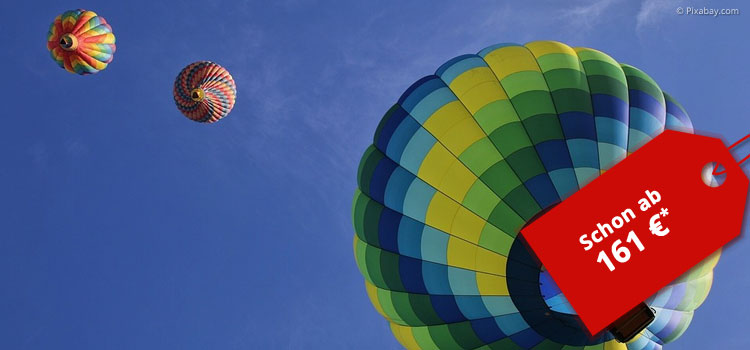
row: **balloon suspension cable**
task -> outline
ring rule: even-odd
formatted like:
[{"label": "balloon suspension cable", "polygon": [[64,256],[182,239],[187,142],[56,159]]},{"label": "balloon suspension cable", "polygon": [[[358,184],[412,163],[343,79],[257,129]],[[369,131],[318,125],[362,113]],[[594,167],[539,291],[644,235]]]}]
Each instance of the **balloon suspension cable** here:
[{"label": "balloon suspension cable", "polygon": [[[738,146],[747,140],[750,139],[750,134],[748,134],[731,145],[727,148],[730,150]],[[717,172],[719,164],[717,164],[714,168],[712,175],[715,176],[721,175],[726,173],[726,169],[721,170],[723,171]],[[749,153],[748,155],[736,163],[740,165],[749,159],[750,159],[750,155]]]}]

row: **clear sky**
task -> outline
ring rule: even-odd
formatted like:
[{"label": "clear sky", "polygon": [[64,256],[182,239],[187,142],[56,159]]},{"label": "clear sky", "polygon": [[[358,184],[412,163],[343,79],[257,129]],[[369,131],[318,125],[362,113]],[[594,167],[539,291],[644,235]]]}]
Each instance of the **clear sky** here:
[{"label": "clear sky", "polygon": [[[270,1],[0,1],[3,123],[0,135],[0,349],[399,349],[385,322],[368,301],[352,252],[351,200],[356,184],[357,165],[382,115],[410,84],[453,57],[499,43],[551,40],[595,48],[647,72],[688,110],[698,132],[722,135],[729,143],[750,132],[749,57],[750,5],[741,1],[568,1],[523,2],[475,1],[334,1],[292,0]],[[713,289],[684,336],[667,349],[750,349],[748,336],[750,240],[743,238],[728,247],[717,267]],[[117,51],[110,67],[95,76],[78,77],[57,67],[44,46],[49,23],[61,12],[78,7],[96,11],[110,22],[117,38]],[[171,95],[174,76],[192,60],[214,60],[231,71],[239,89],[234,112],[215,125],[190,122],[176,110]],[[740,8],[741,15],[716,17],[677,15],[677,6]]]}]

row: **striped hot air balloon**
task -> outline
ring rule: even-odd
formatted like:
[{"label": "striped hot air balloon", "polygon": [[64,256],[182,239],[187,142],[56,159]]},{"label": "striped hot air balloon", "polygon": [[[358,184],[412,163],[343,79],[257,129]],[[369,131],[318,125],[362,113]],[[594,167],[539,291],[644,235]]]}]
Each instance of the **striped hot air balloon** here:
[{"label": "striped hot air balloon", "polygon": [[[692,124],[682,106],[661,90],[654,80],[635,67],[619,63],[604,53],[588,48],[573,48],[557,42],[541,41],[524,45],[502,44],[452,59],[408,88],[382,119],[360,163],[353,207],[355,257],[374,308],[387,319],[397,340],[408,349],[657,349],[680,336],[690,324],[694,310],[705,300],[712,283],[712,270],[719,258],[719,251],[646,301],[656,312],[656,320],[629,344],[618,343],[608,331],[591,338],[553,280],[520,243],[518,230],[539,212],[563,200],[666,129],[692,132]],[[608,288],[626,288],[632,281]],[[606,289],[592,281],[592,288]]]},{"label": "striped hot air balloon", "polygon": [[106,68],[113,59],[113,55],[116,49],[114,36],[112,29],[103,17],[98,16],[95,12],[81,9],[68,11],[56,17],[48,32],[47,47],[53,59],[63,68],[72,73],[83,75],[96,73]]},{"label": "striped hot air balloon", "polygon": [[174,84],[173,96],[178,109],[188,118],[196,122],[213,123],[225,117],[233,108],[236,96],[236,86],[232,77],[226,69],[211,61],[199,61],[186,66],[178,75]]}]

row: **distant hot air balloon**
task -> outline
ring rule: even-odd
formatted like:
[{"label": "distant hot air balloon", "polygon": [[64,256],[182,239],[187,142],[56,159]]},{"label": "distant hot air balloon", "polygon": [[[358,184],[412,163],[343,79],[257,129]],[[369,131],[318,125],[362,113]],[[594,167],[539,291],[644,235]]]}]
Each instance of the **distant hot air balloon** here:
[{"label": "distant hot air balloon", "polygon": [[[719,253],[712,255],[646,301],[656,312],[656,319],[634,340],[626,344],[618,343],[608,331],[590,339],[577,315],[543,267],[531,257],[517,236],[520,228],[541,211],[566,198],[667,128],[692,132],[692,125],[685,110],[645,73],[591,48],[572,48],[558,42],[542,41],[523,45],[503,44],[449,60],[436,71],[413,84],[384,116],[375,132],[373,144],[366,150],[360,164],[353,208],[355,257],[374,307],[387,319],[396,338],[406,349],[658,349],[682,335],[693,317],[693,311],[706,299]],[[594,280],[591,288],[627,288],[635,279],[618,286],[597,286]]]},{"label": "distant hot air balloon", "polygon": [[47,46],[53,59],[63,68],[72,73],[83,75],[95,73],[106,68],[112,60],[116,48],[114,35],[111,28],[104,18],[91,11],[79,9],[65,12],[57,17],[51,25],[48,33]]},{"label": "distant hot air balloon", "polygon": [[175,102],[179,110],[188,118],[196,122],[213,123],[225,117],[233,108],[236,95],[236,86],[232,77],[226,69],[211,61],[198,61],[187,66],[180,72],[175,81],[173,93]]}]

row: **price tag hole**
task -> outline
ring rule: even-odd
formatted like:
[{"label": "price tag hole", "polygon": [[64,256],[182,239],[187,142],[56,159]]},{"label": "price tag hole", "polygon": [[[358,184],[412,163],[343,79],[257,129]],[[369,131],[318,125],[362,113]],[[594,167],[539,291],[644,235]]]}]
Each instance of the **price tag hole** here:
[{"label": "price tag hole", "polygon": [[701,172],[701,178],[704,184],[710,187],[717,187],[721,186],[724,182],[727,176],[725,168],[722,164],[714,162],[709,162],[705,164]]}]

